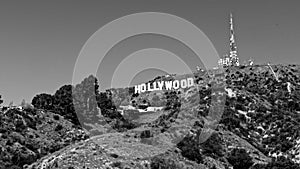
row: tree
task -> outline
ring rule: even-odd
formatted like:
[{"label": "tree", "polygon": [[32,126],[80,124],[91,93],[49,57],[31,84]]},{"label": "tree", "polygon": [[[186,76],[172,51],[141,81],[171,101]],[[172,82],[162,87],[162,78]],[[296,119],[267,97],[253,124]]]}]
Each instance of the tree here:
[{"label": "tree", "polygon": [[[105,119],[106,122],[111,122],[112,128],[122,131],[121,130],[132,128],[135,126],[134,125],[125,120],[122,116],[116,109],[115,105],[113,104],[112,97],[110,91],[106,91],[105,93],[99,93],[99,86],[97,78],[91,75],[84,79],[80,84],[76,85],[72,92],[73,100],[75,111],[80,120],[85,123],[90,124],[102,123]],[[98,108],[98,107],[101,109],[101,116]]]},{"label": "tree", "polygon": [[37,95],[33,98],[31,103],[35,108],[40,109],[48,110],[52,110],[54,109],[53,100],[54,102],[54,97],[52,95],[44,93]]},{"label": "tree", "polygon": [[72,94],[73,86],[71,85],[64,85],[56,91],[53,97],[53,102],[54,108],[53,108],[55,112],[63,116],[67,119],[71,121],[72,123],[76,125],[80,125],[79,121],[76,114],[74,107]]},{"label": "tree", "polygon": [[13,105],[13,101],[12,101],[9,103],[9,107],[12,107]]},{"label": "tree", "polygon": [[26,102],[25,99],[23,99],[20,105],[23,109],[29,111],[33,109],[33,106],[29,103]]},{"label": "tree", "polygon": [[182,152],[181,151],[182,156],[192,161],[194,161],[198,163],[201,163],[203,160],[202,149],[201,151],[200,146],[196,139],[191,136],[185,136],[177,145],[177,146]]},{"label": "tree", "polygon": [[97,97],[98,108],[99,106],[101,110],[101,111],[107,109],[111,109],[115,110],[116,108],[112,100],[108,95],[109,95],[108,92],[108,91],[106,92],[101,92]]},{"label": "tree", "polygon": [[2,98],[1,100],[2,96],[0,94],[0,106],[3,102]]},{"label": "tree", "polygon": [[23,99],[20,105],[21,107],[25,107],[26,103],[25,99]]},{"label": "tree", "polygon": [[201,147],[203,151],[203,154],[207,154],[208,156],[215,157],[221,157],[225,155],[225,151],[224,146],[222,142],[223,142],[221,136],[217,133],[213,133],[209,138],[208,140],[201,144]]},{"label": "tree", "polygon": [[80,119],[92,123],[99,120],[98,116],[99,112],[97,104],[97,95],[99,95],[99,91],[98,89],[99,87],[97,78],[92,75],[90,75],[90,76],[84,79],[81,83],[76,85],[72,92],[74,107],[76,112],[79,117],[80,115]]},{"label": "tree", "polygon": [[227,159],[230,164],[234,166],[232,167],[235,169],[243,169],[243,168],[247,169],[251,167],[254,163],[252,160],[252,159],[248,153],[247,153],[245,149],[240,149],[236,148],[232,150],[232,151],[229,155],[228,159]]},{"label": "tree", "polygon": [[289,158],[287,158],[283,156],[280,156],[276,158],[273,158],[271,162],[267,164],[257,164],[253,165],[254,166],[250,168],[257,169],[282,169],[280,168],[289,169],[300,169],[300,166],[294,162]]}]

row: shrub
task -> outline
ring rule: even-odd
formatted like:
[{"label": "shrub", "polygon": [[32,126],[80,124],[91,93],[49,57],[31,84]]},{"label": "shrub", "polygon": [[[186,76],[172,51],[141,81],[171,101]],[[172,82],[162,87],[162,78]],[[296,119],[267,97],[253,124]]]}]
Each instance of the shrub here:
[{"label": "shrub", "polygon": [[54,109],[53,100],[54,102],[54,97],[52,95],[44,93],[37,95],[33,98],[31,103],[35,108],[40,109],[48,110],[52,110]]},{"label": "shrub", "polygon": [[300,166],[296,164],[292,161],[291,160],[291,159],[281,156],[276,159],[273,159],[272,162],[268,164],[265,168],[266,169],[275,169],[279,168],[290,169],[300,169]]},{"label": "shrub", "polygon": [[201,144],[201,148],[203,149],[203,154],[205,154],[209,156],[216,157],[214,156],[221,157],[225,154],[225,152],[224,148],[222,144],[222,140],[218,133],[213,133],[209,138],[208,140]]},{"label": "shrub", "polygon": [[2,96],[0,94],[0,105],[4,102],[3,101],[1,98]]},{"label": "shrub", "polygon": [[174,160],[157,157],[154,157],[151,161],[150,167],[152,168],[150,169],[181,169],[181,167],[177,165],[176,166],[176,162]]},{"label": "shrub", "polygon": [[109,110],[109,109],[111,110],[114,109],[112,110],[116,109],[115,104],[114,106],[113,102],[111,98],[109,98],[108,93],[104,92],[101,92],[97,97],[97,99],[98,107],[102,110],[100,111],[105,110]]},{"label": "shrub", "polygon": [[60,120],[59,115],[53,115],[54,120],[59,120],[59,118]]},{"label": "shrub", "polygon": [[92,123],[100,120],[98,116],[99,113],[97,103],[97,97],[99,94],[98,87],[99,89],[98,80],[92,75],[90,75],[90,76],[86,78],[79,84],[74,87],[72,91],[73,101],[74,107],[76,111],[76,113],[82,120],[87,121],[90,123]]},{"label": "shrub", "polygon": [[177,144],[177,147],[182,150],[181,151],[182,156],[183,156],[192,161],[194,161],[198,163],[201,163],[203,161],[203,157],[201,151],[199,150],[201,150],[198,143],[194,138],[190,137],[185,137],[181,142]]},{"label": "shrub", "polygon": [[228,158],[228,162],[235,168],[233,169],[248,169],[255,163],[252,160],[252,159],[246,151],[245,149],[240,149],[236,148],[234,149],[233,149]]},{"label": "shrub", "polygon": [[56,92],[53,97],[53,103],[55,112],[61,115],[72,122],[72,123],[76,125],[80,125],[79,121],[76,114],[73,103],[72,91],[73,87],[72,85],[64,85],[58,90]]},{"label": "shrub", "polygon": [[142,132],[140,137],[143,138],[148,138],[152,137],[151,131],[149,130],[146,130],[142,131]]},{"label": "shrub", "polygon": [[55,129],[55,131],[59,131],[63,129],[63,126],[59,124],[58,124]]}]

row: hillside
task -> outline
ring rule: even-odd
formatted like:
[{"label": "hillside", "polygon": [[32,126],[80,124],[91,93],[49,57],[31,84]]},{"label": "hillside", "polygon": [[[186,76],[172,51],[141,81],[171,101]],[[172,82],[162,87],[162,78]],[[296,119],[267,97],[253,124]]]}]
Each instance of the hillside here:
[{"label": "hillside", "polygon": [[6,110],[2,110],[0,113],[0,169],[12,168],[17,169],[26,164],[29,164],[46,155],[54,152],[68,145],[70,145],[81,140],[85,140],[90,136],[83,130],[74,126],[73,124],[59,115],[51,112],[30,108],[26,109],[22,109],[15,107],[13,107]]},{"label": "hillside", "polygon": [[[90,99],[85,99],[80,91],[94,82],[92,77],[87,78],[78,86],[74,87],[73,91],[81,104],[75,104],[74,107],[82,111],[78,114],[80,123],[90,127],[85,127],[93,137],[58,149],[51,154],[42,157],[34,164],[23,166],[28,169],[38,169],[105,168],[146,168],[157,169],[161,168],[180,169],[186,168],[221,169],[225,168],[244,169],[250,168],[254,169],[285,168],[295,169],[300,168],[300,75],[300,65],[272,65],[273,69],[278,74],[279,80],[278,82],[268,67],[264,65],[257,65],[249,67],[238,67],[225,69],[224,72],[211,71],[207,72],[196,72],[192,75],[162,77],[158,77],[150,81],[169,80],[184,77],[194,76],[197,83],[194,87],[172,91],[147,92],[134,95],[133,88],[115,89],[110,89],[102,93],[97,91],[97,85],[91,88],[97,92],[91,92],[88,98],[96,97],[93,101],[100,108],[101,116],[95,107],[88,111],[84,111]],[[59,104],[52,98],[61,98],[58,91],[54,96],[46,96],[51,99],[45,104],[44,99],[33,103],[35,107],[39,106],[44,109],[56,111],[69,121],[78,122],[74,117],[74,113],[70,115],[60,110],[70,103]],[[288,90],[291,85],[291,92]]]}]

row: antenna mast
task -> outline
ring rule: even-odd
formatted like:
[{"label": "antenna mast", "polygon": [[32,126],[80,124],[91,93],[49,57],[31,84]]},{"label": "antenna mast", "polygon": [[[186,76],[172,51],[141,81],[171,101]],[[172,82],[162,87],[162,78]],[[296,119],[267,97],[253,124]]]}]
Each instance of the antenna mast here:
[{"label": "antenna mast", "polygon": [[270,62],[267,63],[267,64],[274,76],[277,82],[279,82],[279,80],[278,76],[275,72],[270,64]]},{"label": "antenna mast", "polygon": [[231,65],[232,64],[235,66],[239,66],[239,59],[237,53],[237,46],[235,40],[234,26],[232,13],[230,13],[230,52],[229,56],[231,61]]}]

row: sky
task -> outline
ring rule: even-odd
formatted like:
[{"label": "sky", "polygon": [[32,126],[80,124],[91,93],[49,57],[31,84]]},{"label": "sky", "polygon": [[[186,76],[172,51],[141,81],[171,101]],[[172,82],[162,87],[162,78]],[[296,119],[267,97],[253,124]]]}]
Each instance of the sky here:
[{"label": "sky", "polygon": [[[179,0],[104,0],[98,1],[62,0],[40,1],[36,0],[20,1],[22,0],[0,1],[0,94],[4,100],[4,105],[12,101],[17,105],[24,99],[29,103],[35,95],[41,93],[48,93],[52,94],[63,85],[72,83],[73,74],[77,59],[84,46],[93,34],[105,25],[121,17],[135,13],[148,12],[155,12],[166,13],[177,16],[186,20],[197,26],[209,39],[220,56],[228,53],[229,35],[229,13],[233,12],[236,38],[239,56],[241,61],[251,58],[257,63],[292,63],[300,64],[300,25],[299,21],[300,13],[299,7],[300,1],[296,0],[289,0],[285,1],[279,0],[225,0],[189,0],[185,1]],[[170,67],[177,68],[178,72],[185,71],[176,59],[169,59],[177,55],[191,66],[195,63],[193,54],[187,46],[169,37],[150,34],[145,34],[124,39],[118,43],[106,54],[97,71],[97,75],[102,90],[109,88],[113,73],[120,73],[116,75],[118,87],[128,86],[129,80],[131,85],[153,77],[158,74],[168,72],[156,67],[142,67],[136,71],[126,72],[124,68],[116,69],[120,63],[128,64],[132,67],[143,64],[143,58],[153,57],[154,63],[175,60]],[[131,58],[132,63],[124,61],[125,58]],[[106,38],[98,45],[105,44]],[[149,52],[148,48],[153,49],[154,53]],[[145,63],[150,63],[151,59]]]}]

